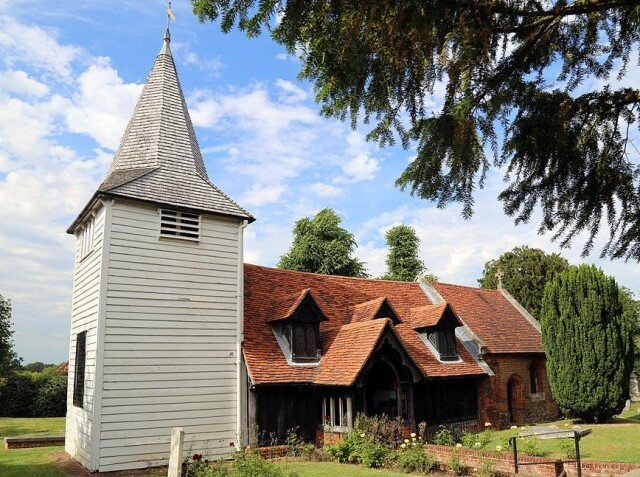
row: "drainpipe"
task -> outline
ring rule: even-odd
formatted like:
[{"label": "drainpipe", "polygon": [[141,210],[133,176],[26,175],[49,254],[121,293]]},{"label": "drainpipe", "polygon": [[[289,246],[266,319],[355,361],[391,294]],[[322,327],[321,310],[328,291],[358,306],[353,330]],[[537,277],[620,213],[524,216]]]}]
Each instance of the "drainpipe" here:
[{"label": "drainpipe", "polygon": [[236,354],[237,390],[237,398],[236,427],[237,425],[236,439],[237,449],[245,446],[248,437],[245,429],[246,417],[246,397],[247,393],[245,376],[242,363],[242,344],[244,337],[243,333],[244,325],[244,284],[243,251],[243,233],[248,224],[248,220],[244,220],[239,226],[238,231],[238,246],[237,301],[237,331]]}]

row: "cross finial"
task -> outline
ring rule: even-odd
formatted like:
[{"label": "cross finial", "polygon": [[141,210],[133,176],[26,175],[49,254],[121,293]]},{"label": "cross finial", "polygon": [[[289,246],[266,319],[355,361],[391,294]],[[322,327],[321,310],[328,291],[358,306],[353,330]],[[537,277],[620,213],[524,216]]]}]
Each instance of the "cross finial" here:
[{"label": "cross finial", "polygon": [[502,280],[504,276],[504,272],[500,269],[499,268],[495,274],[496,279],[497,277],[498,283],[497,288],[500,289],[504,288],[503,287],[503,282]]}]

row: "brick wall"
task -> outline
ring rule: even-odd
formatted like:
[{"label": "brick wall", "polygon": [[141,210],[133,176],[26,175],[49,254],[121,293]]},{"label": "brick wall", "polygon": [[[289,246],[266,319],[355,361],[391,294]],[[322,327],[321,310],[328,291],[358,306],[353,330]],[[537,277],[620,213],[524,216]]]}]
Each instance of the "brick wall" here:
[{"label": "brick wall", "polygon": [[[513,474],[514,468],[513,455],[509,452],[496,452],[432,445],[426,445],[425,450],[434,457],[443,468],[447,468],[447,464],[451,461],[452,457],[457,456],[461,464],[467,467],[474,474],[487,463],[491,464],[495,471],[505,474]],[[551,458],[522,456],[519,455],[519,462],[541,463],[537,465],[527,465],[519,468],[519,473],[525,476],[542,477],[556,477],[563,468],[569,477],[577,477],[576,463],[557,464],[553,463],[542,464],[545,462],[550,462]],[[627,464],[603,462],[582,462],[582,477],[599,477],[623,474],[633,469],[640,469],[640,464]]]},{"label": "brick wall", "polygon": [[[543,355],[489,355],[484,358],[495,374],[484,381],[479,387],[479,416],[481,422],[491,422],[495,429],[507,428],[513,424],[519,424],[552,420],[556,418],[559,414],[557,403],[552,399]],[[532,393],[532,386],[529,368],[533,362],[535,370],[536,393]],[[512,397],[512,413],[509,412],[509,391]]]}]

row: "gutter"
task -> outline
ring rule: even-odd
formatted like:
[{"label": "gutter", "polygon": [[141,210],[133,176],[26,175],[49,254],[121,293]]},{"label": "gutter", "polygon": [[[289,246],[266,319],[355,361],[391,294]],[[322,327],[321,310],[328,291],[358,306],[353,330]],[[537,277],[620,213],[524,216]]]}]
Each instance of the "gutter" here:
[{"label": "gutter", "polygon": [[247,380],[243,369],[242,354],[242,345],[244,338],[244,286],[243,233],[248,224],[248,220],[243,220],[238,227],[238,246],[237,301],[237,323],[236,346],[236,364],[237,386],[236,439],[237,449],[245,446],[248,441],[248,431],[246,399],[247,395]]}]

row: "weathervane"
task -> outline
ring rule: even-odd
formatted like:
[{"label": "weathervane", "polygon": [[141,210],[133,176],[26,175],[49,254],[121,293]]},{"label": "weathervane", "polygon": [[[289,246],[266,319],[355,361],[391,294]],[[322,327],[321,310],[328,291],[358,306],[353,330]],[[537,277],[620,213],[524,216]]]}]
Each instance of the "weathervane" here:
[{"label": "weathervane", "polygon": [[166,32],[167,30],[167,36],[169,36],[169,34],[170,24],[171,20],[176,21],[176,17],[171,8],[171,1],[168,2],[168,7],[166,8],[167,16],[167,27]]},{"label": "weathervane", "polygon": [[502,280],[504,276],[504,272],[500,269],[499,268],[495,274],[496,279],[497,277],[498,283],[497,288],[500,289],[504,288],[503,287],[503,282]]}]

